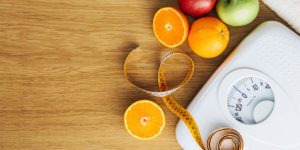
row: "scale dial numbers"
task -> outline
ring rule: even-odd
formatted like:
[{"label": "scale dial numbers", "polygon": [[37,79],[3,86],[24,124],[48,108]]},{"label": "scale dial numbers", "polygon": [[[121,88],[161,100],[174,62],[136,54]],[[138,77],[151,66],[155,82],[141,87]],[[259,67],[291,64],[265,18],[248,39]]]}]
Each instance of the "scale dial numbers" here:
[{"label": "scale dial numbers", "polygon": [[273,109],[274,105],[274,95],[272,89],[268,83],[262,79],[255,77],[248,76],[250,77],[245,77],[232,84],[229,90],[227,97],[227,106],[232,116],[238,121],[245,124],[256,124],[261,122],[267,118],[271,113]]}]

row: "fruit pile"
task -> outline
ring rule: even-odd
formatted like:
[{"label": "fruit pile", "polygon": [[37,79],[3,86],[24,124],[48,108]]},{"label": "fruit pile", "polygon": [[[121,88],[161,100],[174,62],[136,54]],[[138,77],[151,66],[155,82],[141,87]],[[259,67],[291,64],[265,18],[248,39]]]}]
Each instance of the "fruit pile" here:
[{"label": "fruit pile", "polygon": [[[158,10],[154,16],[153,21],[153,30],[156,37],[160,43],[169,48],[174,48],[180,45],[188,38],[188,42],[191,49],[198,55],[205,58],[212,58],[221,54],[225,49],[229,41],[229,32],[225,24],[233,26],[242,26],[251,23],[257,16],[259,9],[259,4],[258,0],[218,0],[218,2],[215,0],[178,0],[182,13],[179,9],[172,7],[165,7]],[[216,6],[217,13],[221,21],[215,17],[201,17],[200,16],[206,15]],[[193,17],[199,17],[192,25],[190,29],[189,26],[188,21],[184,13],[185,13]]]}]

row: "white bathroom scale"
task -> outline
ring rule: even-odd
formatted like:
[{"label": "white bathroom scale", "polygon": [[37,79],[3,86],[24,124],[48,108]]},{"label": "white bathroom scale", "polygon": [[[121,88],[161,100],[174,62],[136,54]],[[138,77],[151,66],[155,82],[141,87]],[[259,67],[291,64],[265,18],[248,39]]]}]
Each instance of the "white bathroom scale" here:
[{"label": "white bathroom scale", "polygon": [[[189,105],[187,109],[195,119],[205,144],[208,137],[212,131],[221,128],[231,128],[236,130],[242,135],[244,142],[244,150],[300,150],[300,37],[295,33],[280,23],[273,21],[268,21],[258,26],[252,33],[247,36],[211,77]],[[179,143],[185,150],[199,150],[201,149],[194,140],[188,129],[182,121],[179,121],[176,130],[176,136]]]}]

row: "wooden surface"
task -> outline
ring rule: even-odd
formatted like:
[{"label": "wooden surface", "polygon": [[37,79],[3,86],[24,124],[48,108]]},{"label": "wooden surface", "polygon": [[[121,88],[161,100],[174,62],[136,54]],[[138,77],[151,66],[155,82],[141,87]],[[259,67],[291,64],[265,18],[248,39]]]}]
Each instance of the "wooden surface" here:
[{"label": "wooden surface", "polygon": [[[175,138],[175,128],[178,118],[169,111],[159,98],[152,97],[130,85],[123,77],[122,65],[127,54],[138,45],[143,48],[148,59],[158,61],[163,54],[171,49],[165,48],[155,38],[152,31],[152,18],[156,10],[165,6],[173,6],[178,7],[176,0],[49,0],[0,0],[0,150],[56,150],[60,149],[71,150],[128,149],[181,149]],[[186,42],[176,49],[183,50],[195,60],[195,72],[193,78],[186,86],[175,93],[175,98],[185,108],[214,71],[238,44],[255,26],[266,20],[281,20],[271,10],[261,3],[261,7],[259,15],[255,21],[249,25],[241,27],[229,27],[230,33],[230,42],[226,50],[221,56],[211,59],[206,59],[196,56],[189,48]],[[160,104],[165,112],[167,124],[163,132],[157,139],[149,141],[140,141],[133,138],[124,130],[123,119],[123,113],[130,104],[139,99],[150,99]],[[149,64],[140,73],[149,74],[156,73]],[[173,72],[175,79],[183,76],[175,74],[178,70]],[[141,64],[148,62],[140,58]],[[209,16],[216,16],[214,10]],[[147,77],[144,81],[151,82]],[[190,22],[194,19],[189,17]]]}]

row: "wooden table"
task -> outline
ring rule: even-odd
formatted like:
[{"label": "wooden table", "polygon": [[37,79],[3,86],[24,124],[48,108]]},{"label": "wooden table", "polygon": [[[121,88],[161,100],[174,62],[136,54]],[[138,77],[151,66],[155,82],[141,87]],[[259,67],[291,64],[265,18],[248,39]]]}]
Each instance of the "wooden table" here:
[{"label": "wooden table", "polygon": [[[166,6],[178,7],[176,0],[52,0],[0,0],[0,7],[0,150],[56,150],[60,149],[69,150],[132,149],[181,149],[175,138],[175,127],[179,119],[169,111],[159,98],[152,97],[130,85],[124,78],[122,69],[124,60],[128,53],[138,45],[143,48],[148,58],[157,62],[163,54],[171,49],[163,47],[155,38],[152,31],[152,19],[155,12],[160,8]],[[266,20],[277,20],[283,22],[268,7],[261,3],[261,7],[259,15],[253,23],[242,27],[229,27],[231,40],[225,52],[217,58],[205,59],[195,55],[189,48],[187,42],[175,49],[182,50],[192,57],[195,62],[195,72],[193,78],[186,86],[175,93],[175,97],[182,106],[186,107],[195,95],[215,70],[245,36],[260,23]],[[139,99],[149,99],[158,103],[164,110],[167,122],[163,133],[156,139],[149,141],[140,141],[130,136],[124,128],[123,119],[123,113],[130,104]],[[140,71],[135,72],[146,75],[155,76],[153,65],[149,64]],[[178,72],[178,67],[174,67],[172,78],[175,81],[184,75]],[[141,58],[139,63],[146,66],[148,61]],[[151,83],[152,79],[146,77],[145,81]],[[214,10],[209,16],[217,16]],[[194,19],[189,17],[190,23]]]}]

